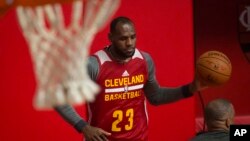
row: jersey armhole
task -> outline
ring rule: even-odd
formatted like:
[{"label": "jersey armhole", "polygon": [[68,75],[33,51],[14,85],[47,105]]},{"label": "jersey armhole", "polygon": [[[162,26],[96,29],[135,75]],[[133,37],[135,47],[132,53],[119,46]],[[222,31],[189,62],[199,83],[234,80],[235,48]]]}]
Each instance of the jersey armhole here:
[{"label": "jersey armhole", "polygon": [[147,79],[149,78],[149,64],[146,57],[147,53],[146,52],[140,51],[140,53],[141,53],[146,67]]}]

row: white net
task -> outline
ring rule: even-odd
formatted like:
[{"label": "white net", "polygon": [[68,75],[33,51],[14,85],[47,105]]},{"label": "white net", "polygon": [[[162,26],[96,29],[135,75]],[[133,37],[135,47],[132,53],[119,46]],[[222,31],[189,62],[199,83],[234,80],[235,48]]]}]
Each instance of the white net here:
[{"label": "white net", "polygon": [[95,100],[95,94],[99,92],[99,86],[88,77],[87,70],[87,58],[89,54],[89,49],[95,35],[118,8],[120,3],[120,0],[91,0],[85,1],[79,0],[75,0],[72,5],[71,19],[70,24],[66,27],[62,8],[60,4],[46,5],[33,8],[19,6],[17,9],[17,16],[25,38],[29,46],[34,66],[34,69],[36,76],[37,87],[34,99],[34,107],[39,110],[50,109],[57,105],[65,104],[78,105],[87,102]]}]

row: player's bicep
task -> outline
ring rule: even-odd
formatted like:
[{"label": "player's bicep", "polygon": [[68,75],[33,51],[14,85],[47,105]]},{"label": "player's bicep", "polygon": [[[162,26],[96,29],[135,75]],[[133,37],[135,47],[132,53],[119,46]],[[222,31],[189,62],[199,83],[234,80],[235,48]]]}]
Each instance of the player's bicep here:
[{"label": "player's bicep", "polygon": [[144,58],[145,57],[148,73],[148,81],[151,82],[155,81],[156,80],[155,73],[155,66],[153,60],[149,54],[145,53],[143,53]]},{"label": "player's bicep", "polygon": [[87,69],[88,67],[88,73],[90,77],[92,80],[96,80],[97,76],[99,72],[99,66],[97,58],[93,56],[90,56],[88,59],[88,64]]}]

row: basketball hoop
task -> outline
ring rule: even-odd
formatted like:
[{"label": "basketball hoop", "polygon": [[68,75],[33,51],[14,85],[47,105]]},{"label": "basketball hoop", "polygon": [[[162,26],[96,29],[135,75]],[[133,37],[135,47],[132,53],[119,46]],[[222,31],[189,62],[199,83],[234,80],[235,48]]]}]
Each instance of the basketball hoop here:
[{"label": "basketball hoop", "polygon": [[31,8],[32,7],[17,6],[17,15],[22,32],[29,46],[36,76],[37,87],[34,99],[34,107],[39,110],[51,109],[55,106],[65,104],[70,104],[74,106],[88,102],[94,101],[96,95],[99,91],[99,86],[91,80],[87,73],[87,61],[89,53],[89,49],[95,35],[105,24],[106,22],[113,14],[117,9],[120,3],[120,0],[75,0],[72,4],[71,22],[67,27],[65,24],[61,4],[57,3],[44,5]]}]

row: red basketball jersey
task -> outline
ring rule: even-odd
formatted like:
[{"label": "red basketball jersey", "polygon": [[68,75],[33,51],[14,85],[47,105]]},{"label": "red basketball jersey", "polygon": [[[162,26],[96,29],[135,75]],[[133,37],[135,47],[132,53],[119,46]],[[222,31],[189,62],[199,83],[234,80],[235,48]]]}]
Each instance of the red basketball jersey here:
[{"label": "red basketball jersey", "polygon": [[136,49],[135,53],[130,61],[124,64],[118,63],[112,60],[110,56],[103,50],[96,52],[95,55],[99,62],[99,73],[96,82],[102,87],[101,93],[98,94],[96,100],[88,105],[90,125],[98,127],[103,129],[113,134],[109,138],[110,141],[147,141],[148,137],[148,121],[145,98],[143,90],[144,85],[148,78],[148,73],[146,61],[145,61],[141,52]]}]

